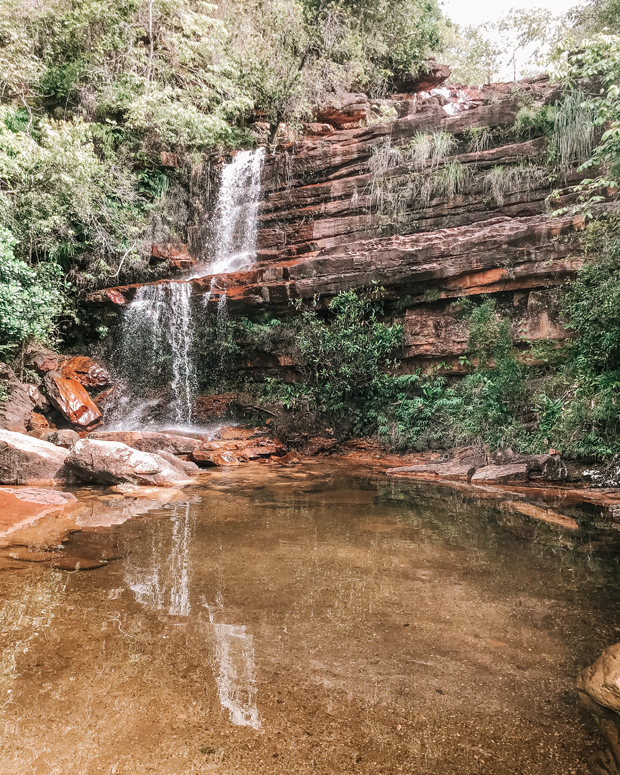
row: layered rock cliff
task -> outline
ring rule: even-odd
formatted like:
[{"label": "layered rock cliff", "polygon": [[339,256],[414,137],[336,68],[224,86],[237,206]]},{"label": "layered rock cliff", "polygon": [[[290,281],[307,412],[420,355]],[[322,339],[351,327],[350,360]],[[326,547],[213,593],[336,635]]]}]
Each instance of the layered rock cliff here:
[{"label": "layered rock cliff", "polygon": [[[342,114],[322,114],[322,123],[308,125],[304,139],[282,143],[266,158],[262,179],[257,261],[249,270],[216,277],[208,276],[192,280],[193,294],[207,296],[209,305],[217,305],[222,294],[226,294],[229,314],[253,317],[265,311],[274,316],[294,314],[295,301],[325,303],[341,290],[366,288],[375,283],[383,288],[390,315],[404,322],[405,337],[401,360],[404,371],[444,363],[457,368],[466,347],[468,333],[453,312],[452,301],[463,296],[493,294],[512,321],[516,340],[563,339],[568,336],[554,304],[554,289],[573,277],[583,262],[578,234],[584,225],[581,216],[552,217],[546,202],[551,193],[579,179],[575,164],[558,175],[547,165],[548,141],[543,134],[525,139],[514,128],[520,110],[526,105],[530,111],[555,102],[561,97],[557,89],[541,79],[513,84],[498,84],[478,89],[442,89],[433,94],[404,95],[384,102],[345,112],[355,127],[341,130]],[[193,170],[191,184],[194,223],[188,230],[188,250],[198,262],[209,259],[210,221],[221,159],[208,159]],[[258,377],[291,369],[285,355],[247,352],[244,365]],[[93,294],[90,301],[119,307],[132,298],[138,286],[125,286]]]}]

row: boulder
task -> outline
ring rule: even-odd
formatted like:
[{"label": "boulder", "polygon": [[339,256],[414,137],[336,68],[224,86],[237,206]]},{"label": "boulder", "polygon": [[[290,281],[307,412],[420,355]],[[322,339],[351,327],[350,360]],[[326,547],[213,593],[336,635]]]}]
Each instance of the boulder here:
[{"label": "boulder", "polygon": [[87,387],[106,387],[110,385],[112,381],[110,374],[104,367],[97,363],[92,358],[85,356],[73,356],[62,361],[58,370],[65,379],[72,379]]},{"label": "boulder", "polygon": [[55,429],[45,416],[37,412],[33,412],[30,418],[27,428],[28,432],[43,430],[50,430]]},{"label": "boulder", "polygon": [[44,376],[44,386],[51,401],[69,422],[84,428],[92,425],[100,420],[103,416],[82,385],[76,380],[63,377],[59,371],[51,370]]},{"label": "boulder", "polygon": [[79,477],[85,481],[106,484],[119,484],[125,482],[142,485],[161,486],[171,486],[190,483],[188,476],[172,466],[169,461],[158,455],[140,451],[116,441],[104,441],[87,438],[79,441],[67,458],[67,465],[74,470]]},{"label": "boulder", "polygon": [[528,466],[524,463],[517,463],[508,465],[491,465],[480,468],[472,475],[471,480],[471,484],[495,484],[521,482],[526,482],[528,479]]},{"label": "boulder", "polygon": [[178,457],[166,450],[160,450],[156,450],[156,454],[166,460],[175,468],[183,473],[191,475],[199,473],[200,469],[194,462],[188,460],[184,460]]},{"label": "boulder", "polygon": [[195,450],[191,455],[192,460],[203,467],[212,467],[237,466],[241,464],[240,460],[233,452],[227,451],[218,452],[201,449],[202,450]]},{"label": "boulder", "polygon": [[0,401],[0,428],[19,433],[25,433],[36,405],[38,391],[35,386],[22,383],[17,377],[12,369],[6,363],[0,363],[0,384],[5,386],[9,396],[8,401]]},{"label": "boulder", "polygon": [[155,453],[164,450],[174,455],[187,455],[200,446],[202,442],[198,439],[173,434],[142,431],[95,431],[89,434],[89,439],[119,442],[140,451]]},{"label": "boulder", "polygon": [[71,449],[76,444],[80,437],[78,433],[70,429],[62,429],[60,430],[47,428],[28,432],[28,435],[33,437],[67,449]]},{"label": "boulder", "polygon": [[58,481],[72,480],[71,472],[66,466],[67,450],[45,441],[24,434],[0,430],[0,484],[20,485],[43,484],[49,484]]},{"label": "boulder", "polygon": [[399,467],[388,469],[386,473],[393,476],[406,475],[415,477],[435,479],[446,479],[460,481],[470,481],[476,469],[472,464],[456,462],[447,462]]},{"label": "boulder", "polygon": [[582,671],[578,679],[577,686],[579,691],[586,694],[599,705],[620,713],[620,642],[605,649],[602,654],[596,662]]}]

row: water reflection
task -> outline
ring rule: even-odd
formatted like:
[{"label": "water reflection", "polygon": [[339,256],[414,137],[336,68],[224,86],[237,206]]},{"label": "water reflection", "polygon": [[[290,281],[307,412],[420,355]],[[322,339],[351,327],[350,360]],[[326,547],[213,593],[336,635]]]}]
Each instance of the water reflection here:
[{"label": "water reflection", "polygon": [[215,619],[224,613],[223,599],[218,592],[216,607],[204,603],[208,611],[210,626],[215,642],[215,649],[218,671],[216,678],[219,700],[222,706],[230,711],[230,719],[233,724],[240,726],[249,726],[255,729],[260,728],[261,722],[256,703],[256,695],[255,658],[253,636],[247,633],[245,625],[234,625],[216,622]]},{"label": "water reflection", "polygon": [[188,502],[174,505],[170,519],[173,528],[169,533],[165,521],[155,523],[147,553],[129,558],[125,566],[125,580],[139,602],[152,609],[163,611],[170,615],[188,616],[191,610],[190,595],[190,584],[192,572],[191,545],[195,527],[195,520],[190,511],[191,506]]}]

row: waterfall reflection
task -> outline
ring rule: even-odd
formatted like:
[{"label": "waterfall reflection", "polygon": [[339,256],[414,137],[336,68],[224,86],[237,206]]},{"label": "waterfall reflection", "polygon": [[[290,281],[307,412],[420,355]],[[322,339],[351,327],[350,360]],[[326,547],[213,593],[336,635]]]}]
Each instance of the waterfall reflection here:
[{"label": "waterfall reflection", "polygon": [[215,619],[224,613],[222,597],[218,594],[216,607],[205,604],[209,614],[210,627],[215,641],[215,650],[218,669],[216,680],[220,704],[230,712],[231,723],[240,726],[249,726],[255,729],[260,728],[261,722],[256,703],[255,657],[253,636],[247,633],[245,625],[234,625],[216,622]]},{"label": "waterfall reflection", "polygon": [[192,569],[191,558],[191,544],[194,532],[194,519],[191,514],[189,503],[174,505],[173,514],[170,518],[172,529],[169,533],[165,522],[155,523],[151,538],[148,555],[128,558],[125,568],[125,580],[139,602],[152,609],[163,611],[170,615],[188,616],[191,610],[190,595],[190,585]]},{"label": "waterfall reflection", "polygon": [[[189,502],[174,505],[170,519],[151,522],[148,527],[149,535],[146,546],[125,560],[125,581],[139,603],[152,610],[159,611],[171,616],[189,617],[192,610],[190,597],[193,573],[192,550],[195,539],[195,521]],[[254,639],[244,625],[230,624],[221,621],[226,615],[222,596],[218,592],[214,606],[203,603],[208,612],[209,622],[198,624],[203,638],[213,642],[215,659],[215,681],[221,706],[229,711],[231,723],[260,729],[261,723],[256,703],[257,689],[256,685]]]}]

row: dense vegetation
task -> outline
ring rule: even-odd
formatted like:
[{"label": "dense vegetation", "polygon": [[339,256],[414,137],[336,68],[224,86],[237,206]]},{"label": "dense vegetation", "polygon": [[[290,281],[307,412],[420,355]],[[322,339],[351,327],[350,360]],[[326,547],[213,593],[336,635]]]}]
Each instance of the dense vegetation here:
[{"label": "dense vegetation", "polygon": [[[283,123],[290,132],[312,116],[313,108],[341,92],[362,90],[373,96],[386,95],[394,82],[420,72],[428,55],[442,53],[461,80],[488,81],[509,65],[517,76],[517,60],[523,52],[549,65],[568,93],[562,104],[537,110],[524,103],[512,131],[516,140],[547,134],[551,154],[542,164],[488,169],[481,184],[490,202],[500,207],[507,189],[546,177],[560,181],[569,165],[584,164],[579,206],[591,219],[594,203],[616,185],[620,162],[620,7],[617,0],[585,3],[557,20],[546,13],[513,11],[492,29],[458,29],[443,17],[435,0],[124,0],[111,6],[98,0],[0,1],[0,355],[15,360],[30,341],[57,342],[59,331],[82,323],[79,297],[92,288],[158,276],[149,261],[152,239],[182,241],[189,171],[205,152],[251,146],[258,141],[256,120],[269,124],[268,142],[275,142]],[[592,223],[583,239],[589,261],[559,301],[576,335],[562,350],[539,344],[528,361],[516,346],[510,323],[491,299],[456,304],[470,331],[468,361],[471,373],[458,382],[445,373],[397,375],[394,359],[402,333],[398,325],[385,325],[380,291],[341,294],[326,311],[301,310],[293,324],[244,322],[237,331],[212,331],[219,347],[232,352],[244,341],[287,341],[304,379],[295,385],[268,384],[262,400],[279,400],[292,412],[309,412],[340,428],[342,434],[377,432],[397,450],[482,441],[535,451],[554,446],[574,455],[607,456],[620,451],[620,430],[616,409],[620,396],[620,332],[616,312],[620,294],[620,233],[614,218]],[[470,173],[457,163],[437,164],[453,150],[454,138],[438,133],[416,137],[406,148],[379,147],[371,162],[373,208],[385,216],[384,233],[411,228],[413,204],[466,191]],[[485,129],[458,140],[476,152],[495,142]],[[383,173],[408,164],[409,172],[401,179]],[[219,366],[214,371],[219,387],[229,378]]]}]

